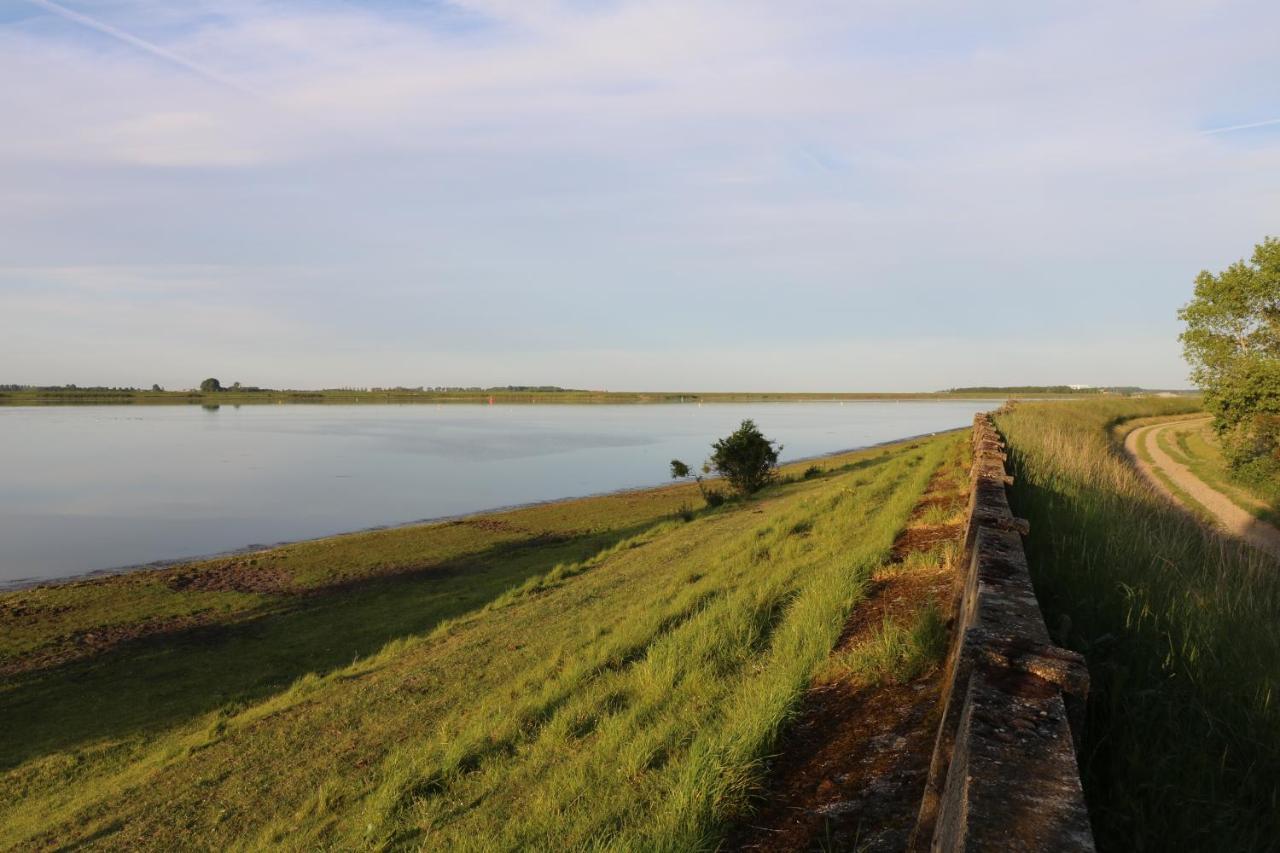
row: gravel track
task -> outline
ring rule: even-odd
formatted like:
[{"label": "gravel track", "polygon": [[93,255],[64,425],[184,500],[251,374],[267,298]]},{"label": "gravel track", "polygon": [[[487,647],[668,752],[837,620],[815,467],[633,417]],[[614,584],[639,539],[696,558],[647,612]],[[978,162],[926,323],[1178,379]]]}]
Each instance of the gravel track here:
[{"label": "gravel track", "polygon": [[1125,447],[1141,471],[1152,485],[1175,501],[1180,500],[1151,469],[1153,465],[1145,461],[1138,451],[1142,447],[1150,457],[1156,469],[1207,510],[1224,530],[1273,555],[1280,559],[1280,529],[1255,517],[1199,478],[1186,466],[1175,460],[1160,447],[1156,439],[1160,433],[1176,425],[1185,426],[1189,421],[1182,420],[1141,427],[1130,432],[1125,440]]}]

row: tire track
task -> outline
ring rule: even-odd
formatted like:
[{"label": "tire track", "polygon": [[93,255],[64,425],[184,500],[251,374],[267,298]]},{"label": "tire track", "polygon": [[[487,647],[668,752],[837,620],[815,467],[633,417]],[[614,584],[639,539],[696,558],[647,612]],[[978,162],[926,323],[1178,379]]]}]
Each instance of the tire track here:
[{"label": "tire track", "polygon": [[[1180,420],[1141,427],[1130,432],[1125,440],[1125,447],[1140,471],[1156,489],[1178,503],[1182,503],[1152,468],[1156,470],[1203,507],[1227,533],[1238,537],[1280,559],[1280,530],[1239,507],[1225,495],[1204,482],[1186,466],[1174,459],[1160,447],[1155,439],[1163,431],[1175,425],[1185,425],[1188,421]],[[1145,461],[1140,450],[1151,457],[1151,464]]]}]

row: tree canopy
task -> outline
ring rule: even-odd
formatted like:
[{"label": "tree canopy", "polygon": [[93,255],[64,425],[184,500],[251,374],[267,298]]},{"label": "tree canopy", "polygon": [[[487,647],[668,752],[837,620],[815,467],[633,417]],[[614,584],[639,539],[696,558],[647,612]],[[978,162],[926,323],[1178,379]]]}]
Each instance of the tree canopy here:
[{"label": "tree canopy", "polygon": [[214,392],[221,391],[222,387],[218,379],[210,377],[201,382],[200,389],[203,392]]},{"label": "tree canopy", "polygon": [[1215,423],[1232,463],[1240,464],[1262,455],[1276,455],[1280,450],[1280,240],[1269,237],[1255,247],[1251,260],[1239,260],[1217,275],[1203,270],[1196,278],[1193,299],[1178,312],[1186,327],[1180,338],[1196,384],[1203,390],[1206,408],[1215,416]]},{"label": "tree canopy", "polygon": [[734,433],[714,443],[710,464],[741,494],[751,494],[769,483],[773,478],[782,446],[764,437],[752,420],[746,418]]}]

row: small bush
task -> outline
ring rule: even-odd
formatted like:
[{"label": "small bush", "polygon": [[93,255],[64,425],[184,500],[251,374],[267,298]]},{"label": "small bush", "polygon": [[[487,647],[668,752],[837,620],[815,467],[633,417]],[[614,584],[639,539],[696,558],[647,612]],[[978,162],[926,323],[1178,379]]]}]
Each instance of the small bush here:
[{"label": "small bush", "polygon": [[812,465],[805,469],[802,476],[804,480],[809,480],[820,476],[824,473],[823,469],[816,465]]},{"label": "small bush", "polygon": [[740,495],[748,495],[757,491],[772,481],[776,473],[778,454],[783,448],[774,441],[766,439],[751,419],[743,420],[738,430],[713,444],[713,452],[710,463]]},{"label": "small bush", "polygon": [[686,502],[680,505],[676,512],[676,516],[685,522],[689,522],[693,520],[695,514],[691,506]]},{"label": "small bush", "polygon": [[707,506],[713,508],[721,506],[727,499],[723,492],[716,490],[708,490],[704,496]]}]

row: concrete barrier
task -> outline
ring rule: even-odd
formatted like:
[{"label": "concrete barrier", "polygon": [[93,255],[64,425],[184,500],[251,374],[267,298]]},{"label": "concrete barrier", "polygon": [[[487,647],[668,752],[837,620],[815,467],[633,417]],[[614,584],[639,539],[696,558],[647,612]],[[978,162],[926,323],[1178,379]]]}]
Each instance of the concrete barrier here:
[{"label": "concrete barrier", "polygon": [[1027,523],[1014,517],[1007,501],[1004,445],[988,414],[976,416],[973,433],[974,459],[961,577],[958,581],[955,630],[947,664],[942,714],[923,801],[909,847],[913,851],[1094,851],[1094,845],[1076,760],[1076,749],[1088,686],[1088,673],[1082,656],[1052,644],[1032,586],[1020,535],[1027,534]]}]

